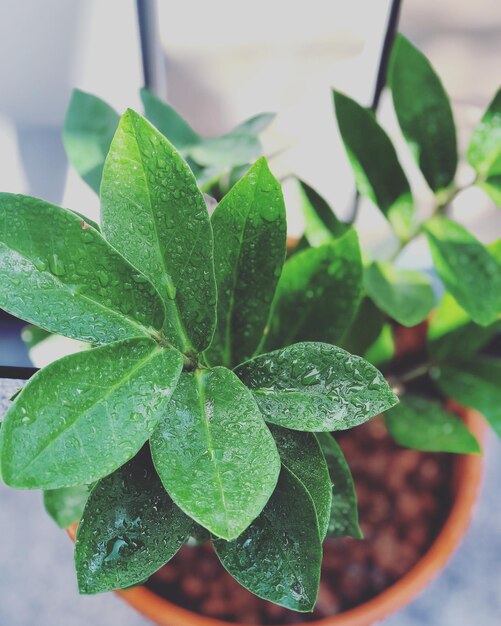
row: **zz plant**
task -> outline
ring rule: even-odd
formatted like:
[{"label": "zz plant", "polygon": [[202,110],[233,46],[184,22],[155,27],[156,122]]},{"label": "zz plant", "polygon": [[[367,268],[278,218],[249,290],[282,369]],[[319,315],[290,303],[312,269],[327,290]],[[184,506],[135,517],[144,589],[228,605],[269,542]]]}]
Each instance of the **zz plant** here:
[{"label": "zz plant", "polygon": [[[86,502],[76,538],[75,559],[80,592],[95,593],[134,585],[146,579],[170,559],[190,537],[211,539],[222,564],[240,583],[259,596],[298,611],[311,611],[317,597],[323,542],[328,533],[360,535],[350,472],[330,432],[355,426],[395,405],[397,398],[379,371],[364,359],[326,342],[311,342],[294,320],[294,333],[281,325],[269,324],[270,312],[286,254],[286,219],[281,187],[261,157],[223,198],[210,218],[192,170],[168,140],[142,116],[129,109],[118,123],[102,172],[100,227],[70,211],[32,197],[0,194],[0,307],[43,329],[85,342],[90,348],[55,361],[37,373],[23,388],[6,415],[0,433],[2,478],[10,487],[46,490],[46,506],[63,526],[79,518],[81,502]],[[350,254],[358,254],[356,236],[350,231],[342,244]],[[332,475],[339,488],[333,501]]]}]

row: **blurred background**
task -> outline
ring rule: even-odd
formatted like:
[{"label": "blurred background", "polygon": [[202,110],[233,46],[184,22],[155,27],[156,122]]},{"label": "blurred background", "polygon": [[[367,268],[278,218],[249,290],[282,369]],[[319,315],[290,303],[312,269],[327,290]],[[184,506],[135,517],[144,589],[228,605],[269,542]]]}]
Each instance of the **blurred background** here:
[{"label": "blurred background", "polygon": [[[351,173],[338,135],[332,107],[330,87],[335,86],[368,106],[373,102],[384,39],[392,6],[391,0],[363,0],[297,3],[257,0],[247,7],[231,0],[168,2],[140,2],[141,21],[134,0],[0,0],[0,190],[34,195],[94,217],[99,214],[98,198],[67,165],[61,138],[65,113],[73,87],[94,93],[122,112],[127,106],[141,110],[139,92],[145,81],[145,66],[149,88],[170,102],[204,137],[226,132],[251,115],[264,111],[278,112],[277,118],[263,136],[264,150],[276,175],[285,179],[293,171],[327,198],[341,218],[351,215],[355,194]],[[57,624],[107,626],[116,623],[138,626],[147,623],[111,595],[83,599],[77,595],[70,542],[44,513],[39,494],[12,492],[0,486],[0,626],[52,625]],[[497,0],[403,0],[399,27],[430,59],[451,95],[463,154],[472,128],[501,83],[501,10]],[[384,623],[388,626],[462,626],[476,621],[480,626],[496,626],[501,620],[501,574],[498,564],[501,548],[501,506],[497,496],[501,459],[499,443],[488,441],[486,485],[470,531],[461,550],[437,582],[406,610]],[[472,189],[457,197],[454,214],[482,239],[491,240],[490,230],[501,227],[500,213],[480,190]],[[426,211],[430,201],[429,192],[401,140],[387,94],[383,94],[378,111],[380,119],[394,139],[422,211]],[[20,322],[0,313],[0,365],[30,365],[29,358],[19,335]],[[362,203],[358,224],[363,242],[377,253],[389,238],[385,222],[369,203]],[[301,234],[302,222],[294,203],[294,193],[285,182],[290,234]],[[427,266],[427,252],[418,239],[402,257],[402,264]],[[458,176],[466,181],[471,173],[463,162]]]}]

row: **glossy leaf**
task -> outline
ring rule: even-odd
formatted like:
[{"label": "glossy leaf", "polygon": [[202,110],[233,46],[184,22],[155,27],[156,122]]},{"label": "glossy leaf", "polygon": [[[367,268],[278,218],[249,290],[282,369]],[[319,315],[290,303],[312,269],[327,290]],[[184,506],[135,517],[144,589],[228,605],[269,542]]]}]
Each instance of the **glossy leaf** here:
[{"label": "glossy leaf", "polygon": [[337,238],[343,235],[350,227],[338,219],[323,197],[318,194],[314,189],[301,180],[298,180],[298,188],[302,211],[305,222],[305,236],[309,244],[314,247],[330,242],[333,238]]},{"label": "glossy leaf", "polygon": [[71,212],[35,198],[0,193],[0,307],[12,314],[47,330],[95,344],[108,343],[112,341],[147,334],[153,329],[161,328],[164,315],[163,305],[152,285],[105,241],[99,233]]},{"label": "glossy leaf", "polygon": [[480,448],[478,442],[459,418],[445,410],[439,403],[421,396],[405,395],[398,405],[385,414],[386,424],[391,435],[397,443],[405,447],[419,450],[435,452],[471,453],[480,453]]},{"label": "glossy leaf", "polygon": [[467,154],[469,162],[482,177],[487,178],[492,171],[501,175],[501,89],[499,89],[472,135]]},{"label": "glossy leaf", "polygon": [[390,63],[389,80],[395,111],[402,131],[413,152],[417,162],[425,178],[432,190],[436,192],[448,187],[453,181],[457,166],[457,150],[455,125],[449,99],[439,78],[425,56],[404,37],[400,35],[395,40]]},{"label": "glossy leaf", "polygon": [[91,594],[124,588],[141,583],[171,559],[188,538],[193,522],[176,507],[165,491],[146,454],[141,454],[127,464],[97,483],[92,491],[84,511],[83,518],[78,528],[75,550],[75,559],[80,593]]},{"label": "glossy leaf", "polygon": [[428,349],[434,361],[439,361],[455,359],[462,360],[468,355],[477,351],[487,344],[501,329],[501,320],[487,326],[480,326],[471,321],[470,317],[449,293],[445,293],[442,299],[434,311],[428,326]]},{"label": "glossy leaf", "polygon": [[372,344],[376,341],[382,330],[385,317],[381,311],[377,308],[370,298],[365,296],[362,300],[355,316],[350,326],[338,345],[352,354],[363,356]]},{"label": "glossy leaf", "polygon": [[435,381],[447,397],[451,397],[461,404],[478,410],[488,421],[497,434],[501,438],[501,359],[485,356],[472,356],[467,359],[454,363],[444,364],[434,370]]},{"label": "glossy leaf", "polygon": [[183,357],[176,351],[159,348],[152,340],[137,338],[70,355],[50,364],[30,379],[6,414],[0,437],[2,442],[2,474],[6,483],[12,487],[52,489],[91,483],[115,470],[137,453],[153,431],[159,419],[164,413],[183,366]]},{"label": "glossy leaf", "polygon": [[306,249],[295,254],[286,261],[277,289],[270,324],[269,333],[264,344],[267,350],[292,344],[296,341],[324,341],[335,343],[341,338],[349,326],[358,308],[361,295],[362,279],[362,265],[357,235],[351,228],[345,235],[317,248]]},{"label": "glossy leaf", "polygon": [[47,512],[61,528],[66,528],[80,520],[87,500],[89,496],[90,486],[86,485],[70,487],[44,491],[44,505]]},{"label": "glossy leaf", "polygon": [[196,144],[202,140],[201,136],[191,128],[187,122],[169,105],[156,96],[144,87],[141,91],[141,97],[143,104],[146,118],[165,136],[174,147],[181,151]]},{"label": "glossy leaf", "polygon": [[333,485],[332,492],[332,502],[327,533],[328,537],[340,537],[349,536],[359,539],[363,538],[358,519],[357,499],[352,476],[345,458],[339,446],[330,433],[318,433],[316,437],[321,447],[327,463],[331,481]]},{"label": "glossy leaf", "polygon": [[217,555],[228,572],[242,585],[257,596],[293,610],[303,612],[312,611],[315,604],[318,591],[322,553],[321,541],[318,533],[317,520],[314,504],[306,489],[294,475],[283,468],[277,488],[263,512],[247,530],[234,541],[228,542],[219,540],[214,542]]},{"label": "glossy leaf", "polygon": [[211,218],[214,236],[215,271],[218,295],[217,312],[217,324],[213,342],[208,352],[210,362],[231,367],[252,356],[261,341],[269,316],[270,308],[285,257],[286,235],[285,205],[280,185],[271,173],[264,159],[260,159],[228,193],[217,206]]},{"label": "glossy leaf", "polygon": [[162,482],[176,504],[187,514],[214,534],[227,540],[236,537],[259,515],[275,488],[280,468],[280,459],[272,436],[265,424],[250,393],[231,371],[221,367],[182,374],[171,403],[151,440],[152,456]]},{"label": "glossy leaf", "polygon": [[424,228],[432,254],[436,271],[447,289],[460,305],[471,317],[475,322],[481,325],[489,325],[497,319],[501,310],[501,267],[481,243],[462,226],[446,218],[440,217],[427,222]]},{"label": "glossy leaf", "polygon": [[282,465],[299,480],[308,492],[314,504],[318,521],[318,527],[321,540],[325,538],[329,526],[332,502],[332,485],[325,457],[316,438],[313,434],[294,431],[270,424],[270,429],[275,440],[281,459]]},{"label": "glossy leaf", "polygon": [[143,118],[129,109],[121,119],[105,164],[101,194],[103,231],[108,241],[149,278],[163,298],[166,308],[164,331],[169,341],[184,351],[202,350],[210,344],[215,324],[216,289],[214,280],[212,234],[204,199],[188,166],[167,140]]},{"label": "glossy leaf", "polygon": [[399,323],[409,327],[417,325],[427,317],[434,305],[434,295],[430,281],[426,275],[420,272],[401,269],[397,269],[392,263],[373,262],[366,269],[364,275],[364,283],[366,291],[379,308]]},{"label": "glossy leaf", "polygon": [[103,100],[91,94],[75,89],[72,94],[66,115],[63,133],[63,142],[69,161],[89,186],[99,195],[100,186],[104,162],[120,118],[119,114]]},{"label": "glossy leaf", "polygon": [[355,178],[359,193],[369,199],[377,206],[390,222],[398,236],[403,239],[409,236],[413,226],[414,208],[410,187],[391,141],[370,110],[364,108],[347,96],[335,91],[334,100],[336,115],[340,132]]},{"label": "glossy leaf", "polygon": [[354,356],[335,346],[322,343],[298,343],[287,348],[265,354],[248,361],[237,368],[236,373],[252,391],[262,413],[267,421],[295,430],[316,432],[342,430],[358,425],[393,406],[398,400],[378,370],[360,357]]}]

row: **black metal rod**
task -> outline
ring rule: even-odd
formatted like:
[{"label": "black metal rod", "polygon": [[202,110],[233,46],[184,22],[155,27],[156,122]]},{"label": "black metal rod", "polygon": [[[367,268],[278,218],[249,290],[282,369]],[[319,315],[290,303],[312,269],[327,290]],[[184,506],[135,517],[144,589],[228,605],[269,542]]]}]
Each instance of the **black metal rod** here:
[{"label": "black metal rod", "polygon": [[398,28],[402,0],[393,0],[391,7],[381,54],[371,108],[375,111],[377,110],[382,92],[386,84],[388,67],[392,47]]},{"label": "black metal rod", "polygon": [[39,368],[30,367],[10,366],[0,366],[0,378],[17,379],[27,380],[37,372]]}]

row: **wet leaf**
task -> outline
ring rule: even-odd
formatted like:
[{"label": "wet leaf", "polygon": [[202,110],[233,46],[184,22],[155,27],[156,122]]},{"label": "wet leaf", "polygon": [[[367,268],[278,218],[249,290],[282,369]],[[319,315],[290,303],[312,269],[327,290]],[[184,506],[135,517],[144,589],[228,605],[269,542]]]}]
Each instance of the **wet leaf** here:
[{"label": "wet leaf", "polygon": [[439,78],[425,56],[404,37],[400,34],[395,40],[390,62],[389,80],[395,111],[402,131],[413,152],[419,166],[431,189],[436,192],[448,187],[453,181],[457,166],[457,155],[456,134],[453,116],[449,99]]},{"label": "wet leaf", "polygon": [[72,524],[79,521],[82,515],[87,500],[89,495],[90,485],[79,485],[81,486],[68,487],[45,491],[43,496],[44,498],[44,505],[47,512],[58,525],[60,528],[67,528]]},{"label": "wet leaf", "polygon": [[280,468],[280,459],[272,436],[265,424],[250,393],[231,371],[221,367],[208,370],[199,370],[194,373],[183,373],[168,409],[151,439],[152,456],[160,478],[175,503],[189,516],[216,535],[228,539],[238,536],[262,510],[275,488]]},{"label": "wet leaf", "polygon": [[501,267],[496,260],[480,242],[462,226],[446,218],[440,217],[427,222],[424,228],[432,254],[435,268],[445,287],[476,323],[485,326],[495,322],[501,311]]},{"label": "wet leaf", "polygon": [[75,550],[75,560],[80,594],[92,594],[124,588],[141,583],[171,559],[188,538],[193,522],[176,507],[165,491],[146,454],[140,454],[127,464],[97,483],[92,491],[84,511],[83,518],[78,528]]},{"label": "wet leaf", "polygon": [[474,130],[468,149],[467,156],[469,162],[482,177],[488,178],[491,173],[501,174],[501,89],[499,89],[479,123]]},{"label": "wet leaf", "polygon": [[332,502],[327,533],[327,537],[340,537],[349,536],[359,539],[363,538],[358,519],[357,500],[352,476],[345,458],[339,446],[330,433],[318,433],[316,436],[325,457],[333,486],[332,491]]},{"label": "wet leaf", "polygon": [[141,91],[141,97],[143,104],[146,118],[166,137],[173,146],[181,152],[196,144],[202,140],[201,136],[191,128],[187,122],[170,106],[144,87]]},{"label": "wet leaf", "polygon": [[324,431],[344,430],[360,424],[395,405],[398,400],[378,370],[360,357],[354,356],[335,346],[322,343],[298,343],[287,348],[261,355],[237,367],[235,372],[252,391],[262,413],[267,421],[295,430],[319,432]]},{"label": "wet leaf", "polygon": [[112,472],[136,454],[152,433],[160,417],[164,413],[183,366],[183,357],[176,351],[160,348],[152,340],[136,338],[70,355],[50,364],[30,379],[5,416],[4,425],[0,434],[2,473],[5,482],[12,487],[51,489],[88,484]]},{"label": "wet leaf", "polygon": [[212,232],[204,199],[188,166],[167,140],[143,118],[129,109],[121,119],[105,164],[101,194],[103,231],[108,241],[150,279],[164,300],[166,311],[164,331],[169,341],[184,351],[200,351],[209,346],[215,327],[216,287],[214,278]]},{"label": "wet leaf", "polygon": [[434,305],[434,295],[429,278],[421,272],[398,269],[391,263],[373,262],[366,269],[364,275],[364,283],[366,291],[379,308],[399,323],[409,327],[417,325],[427,317]]},{"label": "wet leaf", "polygon": [[472,356],[458,362],[444,364],[434,370],[434,377],[436,382],[445,395],[454,399],[462,405],[476,409],[484,416],[499,437],[501,437],[501,359],[485,356]]},{"label": "wet leaf", "polygon": [[240,584],[259,597],[296,611],[305,612],[312,611],[315,604],[318,591],[322,554],[322,550],[314,504],[306,489],[296,477],[284,468],[281,473],[277,488],[263,512],[247,530],[234,541],[228,542],[220,540],[214,542],[216,552],[224,567]]},{"label": "wet leaf", "polygon": [[269,332],[264,344],[267,350],[292,344],[297,341],[324,341],[335,343],[341,338],[349,326],[358,308],[361,296],[362,280],[362,266],[357,234],[351,229],[341,237],[317,248],[310,248],[296,253],[286,261],[277,289],[270,322]]},{"label": "wet leaf", "polygon": [[314,504],[317,516],[319,533],[322,541],[325,537],[329,526],[332,501],[332,485],[325,457],[316,438],[313,434],[289,430],[275,425],[270,425],[270,429],[275,440],[281,459],[282,465],[299,480],[308,492]]},{"label": "wet leaf", "polygon": [[163,305],[151,284],[106,242],[93,227],[82,227],[82,220],[71,212],[38,199],[25,196],[0,193],[0,206],[0,307],[18,317],[52,332],[95,344],[108,343],[112,341],[147,334],[153,329],[161,328],[164,316]]},{"label": "wet leaf", "polygon": [[67,111],[65,121],[63,133],[63,142],[68,159],[79,174],[94,191],[99,194],[104,162],[120,118],[119,114],[105,102],[98,97],[74,88]]},{"label": "wet leaf", "polygon": [[339,220],[325,200],[312,188],[303,181],[298,180],[298,188],[302,211],[305,221],[305,236],[308,242],[313,248],[329,242],[334,238],[339,238],[349,229],[349,225],[344,223]]},{"label": "wet leaf", "polygon": [[359,193],[368,198],[376,205],[389,221],[399,237],[405,239],[412,232],[414,213],[414,206],[410,187],[391,141],[370,110],[365,109],[349,97],[334,90],[335,111],[341,136],[352,168]]},{"label": "wet leaf", "polygon": [[280,185],[269,170],[265,159],[260,159],[228,193],[217,206],[211,218],[214,234],[215,271],[218,295],[216,331],[208,355],[210,362],[231,367],[252,356],[260,343],[269,315],[270,307],[285,257],[286,235],[285,205]]},{"label": "wet leaf", "polygon": [[462,453],[480,453],[480,447],[477,441],[460,419],[451,413],[447,412],[439,403],[421,396],[405,395],[401,399],[399,404],[385,414],[385,421],[391,435],[397,443],[405,447],[424,451]]}]

